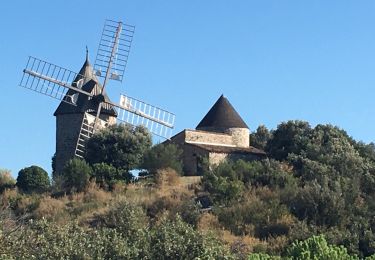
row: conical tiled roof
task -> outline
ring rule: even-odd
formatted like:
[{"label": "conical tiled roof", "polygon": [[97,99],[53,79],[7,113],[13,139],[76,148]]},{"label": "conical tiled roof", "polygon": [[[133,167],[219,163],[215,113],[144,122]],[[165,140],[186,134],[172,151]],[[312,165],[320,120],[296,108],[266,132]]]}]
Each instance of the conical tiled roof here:
[{"label": "conical tiled roof", "polygon": [[214,131],[216,130],[221,131],[230,128],[249,128],[240,116],[227,99],[222,94],[220,97],[205,116],[201,121],[196,128],[198,130],[210,130]]},{"label": "conical tiled roof", "polygon": [[[76,106],[62,101],[59,105],[54,114],[54,116],[65,114],[69,114],[82,113],[87,112],[95,114],[98,108],[98,104],[95,99],[90,98],[84,94],[78,93],[76,91],[69,89],[64,98],[67,99],[74,100]],[[102,87],[99,81],[95,75],[92,67],[88,59],[88,57],[86,54],[86,59],[83,65],[78,74],[72,83],[72,86],[77,87],[82,86],[81,89],[92,94],[96,95],[101,93]],[[105,114],[113,116],[117,116],[117,114],[113,107],[106,104],[102,106],[101,114]],[[105,92],[103,94],[105,100],[111,101]],[[82,78],[83,80],[82,84],[77,84]]]}]

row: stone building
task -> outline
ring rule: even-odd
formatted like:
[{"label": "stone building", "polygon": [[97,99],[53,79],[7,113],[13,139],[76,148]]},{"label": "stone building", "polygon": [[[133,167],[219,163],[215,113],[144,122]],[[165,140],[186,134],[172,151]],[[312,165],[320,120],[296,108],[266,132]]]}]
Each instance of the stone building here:
[{"label": "stone building", "polygon": [[228,159],[235,160],[239,159],[248,160],[255,160],[263,158],[266,156],[265,152],[250,146],[250,130],[246,124],[227,99],[222,95],[208,112],[198,125],[195,130],[185,129],[171,138],[170,142],[178,145],[183,151],[183,155],[184,171],[186,175],[201,175],[201,167],[203,159],[207,159],[210,165],[216,165],[223,161]]},{"label": "stone building", "polygon": [[[98,108],[98,100],[87,96],[83,94],[79,94],[73,90],[68,90],[64,98],[64,99],[74,103],[75,105],[62,101],[54,113],[56,120],[56,137],[55,172],[60,173],[68,160],[74,158],[78,140],[85,112],[95,116]],[[86,59],[76,78],[73,81],[72,85],[95,95],[101,93],[102,87],[94,72],[93,68],[88,59],[88,55],[86,55]],[[114,124],[116,121],[117,114],[113,107],[106,104],[101,108],[100,118],[109,124]],[[109,100],[108,96],[104,92],[102,98]]]}]

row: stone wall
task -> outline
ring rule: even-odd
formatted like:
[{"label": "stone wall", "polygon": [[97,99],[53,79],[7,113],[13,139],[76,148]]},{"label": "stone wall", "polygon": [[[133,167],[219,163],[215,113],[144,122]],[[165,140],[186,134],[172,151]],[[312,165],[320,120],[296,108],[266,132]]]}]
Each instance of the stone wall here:
[{"label": "stone wall", "polygon": [[248,128],[231,128],[227,130],[227,133],[231,135],[233,144],[238,147],[242,147],[246,148],[250,146],[250,132]]},{"label": "stone wall", "polygon": [[252,154],[232,153],[233,154],[222,153],[210,152],[208,156],[209,160],[209,164],[213,166],[217,165],[227,160],[235,161],[239,160],[250,161],[259,160],[265,157],[263,156]]},{"label": "stone wall", "polygon": [[56,173],[61,173],[64,166],[67,161],[74,158],[76,146],[81,126],[83,118],[83,114],[65,114],[56,116]]},{"label": "stone wall", "polygon": [[185,142],[189,143],[204,144],[218,145],[225,146],[235,146],[233,143],[232,136],[229,134],[212,132],[208,132],[196,130],[185,130]]},{"label": "stone wall", "polygon": [[183,159],[183,170],[185,175],[188,176],[193,176],[200,175],[199,170],[199,164],[202,159],[208,157],[208,152],[198,147],[186,144],[183,148],[182,161]]}]

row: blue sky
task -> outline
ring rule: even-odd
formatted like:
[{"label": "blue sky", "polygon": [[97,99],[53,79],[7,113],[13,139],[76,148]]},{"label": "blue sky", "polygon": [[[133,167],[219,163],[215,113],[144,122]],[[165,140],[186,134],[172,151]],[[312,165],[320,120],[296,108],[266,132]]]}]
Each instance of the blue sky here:
[{"label": "blue sky", "polygon": [[29,54],[70,69],[78,71],[84,61],[86,44],[93,62],[105,18],[120,20],[137,26],[125,76],[123,83],[112,82],[108,87],[109,96],[117,102],[119,93],[124,93],[170,110],[177,115],[175,134],[185,128],[194,128],[220,95],[224,94],[230,101],[253,131],[262,123],[273,130],[279,123],[292,119],[306,120],[313,125],[321,123],[330,123],[345,129],[354,139],[375,142],[374,102],[375,92],[375,1],[279,1],[202,1],[198,0],[182,1],[82,1],[28,1],[10,0],[2,2],[0,20],[0,85],[3,94],[0,104],[1,117],[0,138],[0,168],[10,169],[15,177],[21,168],[36,164],[51,172],[50,162],[55,149],[55,120],[53,113],[58,105],[58,101],[17,86]]}]

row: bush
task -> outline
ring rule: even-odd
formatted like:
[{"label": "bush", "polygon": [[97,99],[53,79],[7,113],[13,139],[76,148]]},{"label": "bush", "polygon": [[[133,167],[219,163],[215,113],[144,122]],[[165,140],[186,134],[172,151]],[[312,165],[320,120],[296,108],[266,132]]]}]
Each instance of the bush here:
[{"label": "bush", "polygon": [[62,188],[67,192],[75,192],[73,191],[79,192],[84,191],[88,187],[90,179],[92,175],[92,169],[85,161],[75,158],[67,162],[62,172]]},{"label": "bush", "polygon": [[94,177],[97,184],[102,188],[111,190],[118,181],[129,179],[127,177],[122,175],[121,172],[111,165],[109,165],[105,163],[97,163],[92,166],[93,170],[93,177]]},{"label": "bush", "polygon": [[342,246],[337,246],[329,245],[323,236],[314,236],[304,241],[298,241],[293,243],[291,247],[287,251],[289,256],[293,259],[325,259],[336,260],[355,259],[359,259],[354,256],[350,256],[347,252],[346,248]]},{"label": "bush", "polygon": [[152,231],[151,240],[152,259],[230,259],[231,255],[222,243],[213,237],[203,235],[195,230],[189,225],[183,222],[181,218],[178,217],[173,221],[164,218],[159,225],[155,226]]},{"label": "bush", "polygon": [[20,230],[19,234],[14,234],[4,237],[3,241],[0,239],[1,252],[0,259],[80,259],[138,259],[137,249],[128,246],[127,241],[133,239],[124,237],[115,230],[103,228],[99,230],[95,230],[79,226],[76,222],[70,222],[64,225],[59,225],[54,223],[50,223],[44,220],[31,223],[30,226]]},{"label": "bush", "polygon": [[169,168],[174,169],[177,173],[182,174],[182,159],[181,161],[182,150],[177,147],[176,145],[172,144],[159,144],[151,148],[145,155],[143,163],[143,168],[147,170],[151,174],[156,174],[158,170],[163,169]]},{"label": "bush", "polygon": [[146,215],[141,207],[126,201],[120,201],[103,216],[97,216],[98,220],[97,225],[107,228],[111,229],[115,229],[118,234],[125,238],[130,238],[126,241],[127,247],[132,248],[132,249],[137,259],[148,259],[149,250],[148,225],[148,219]]},{"label": "bush", "polygon": [[27,193],[42,193],[48,190],[50,185],[48,174],[45,170],[40,167],[36,166],[31,166],[23,169],[18,173],[17,181],[16,185],[22,192]]}]

